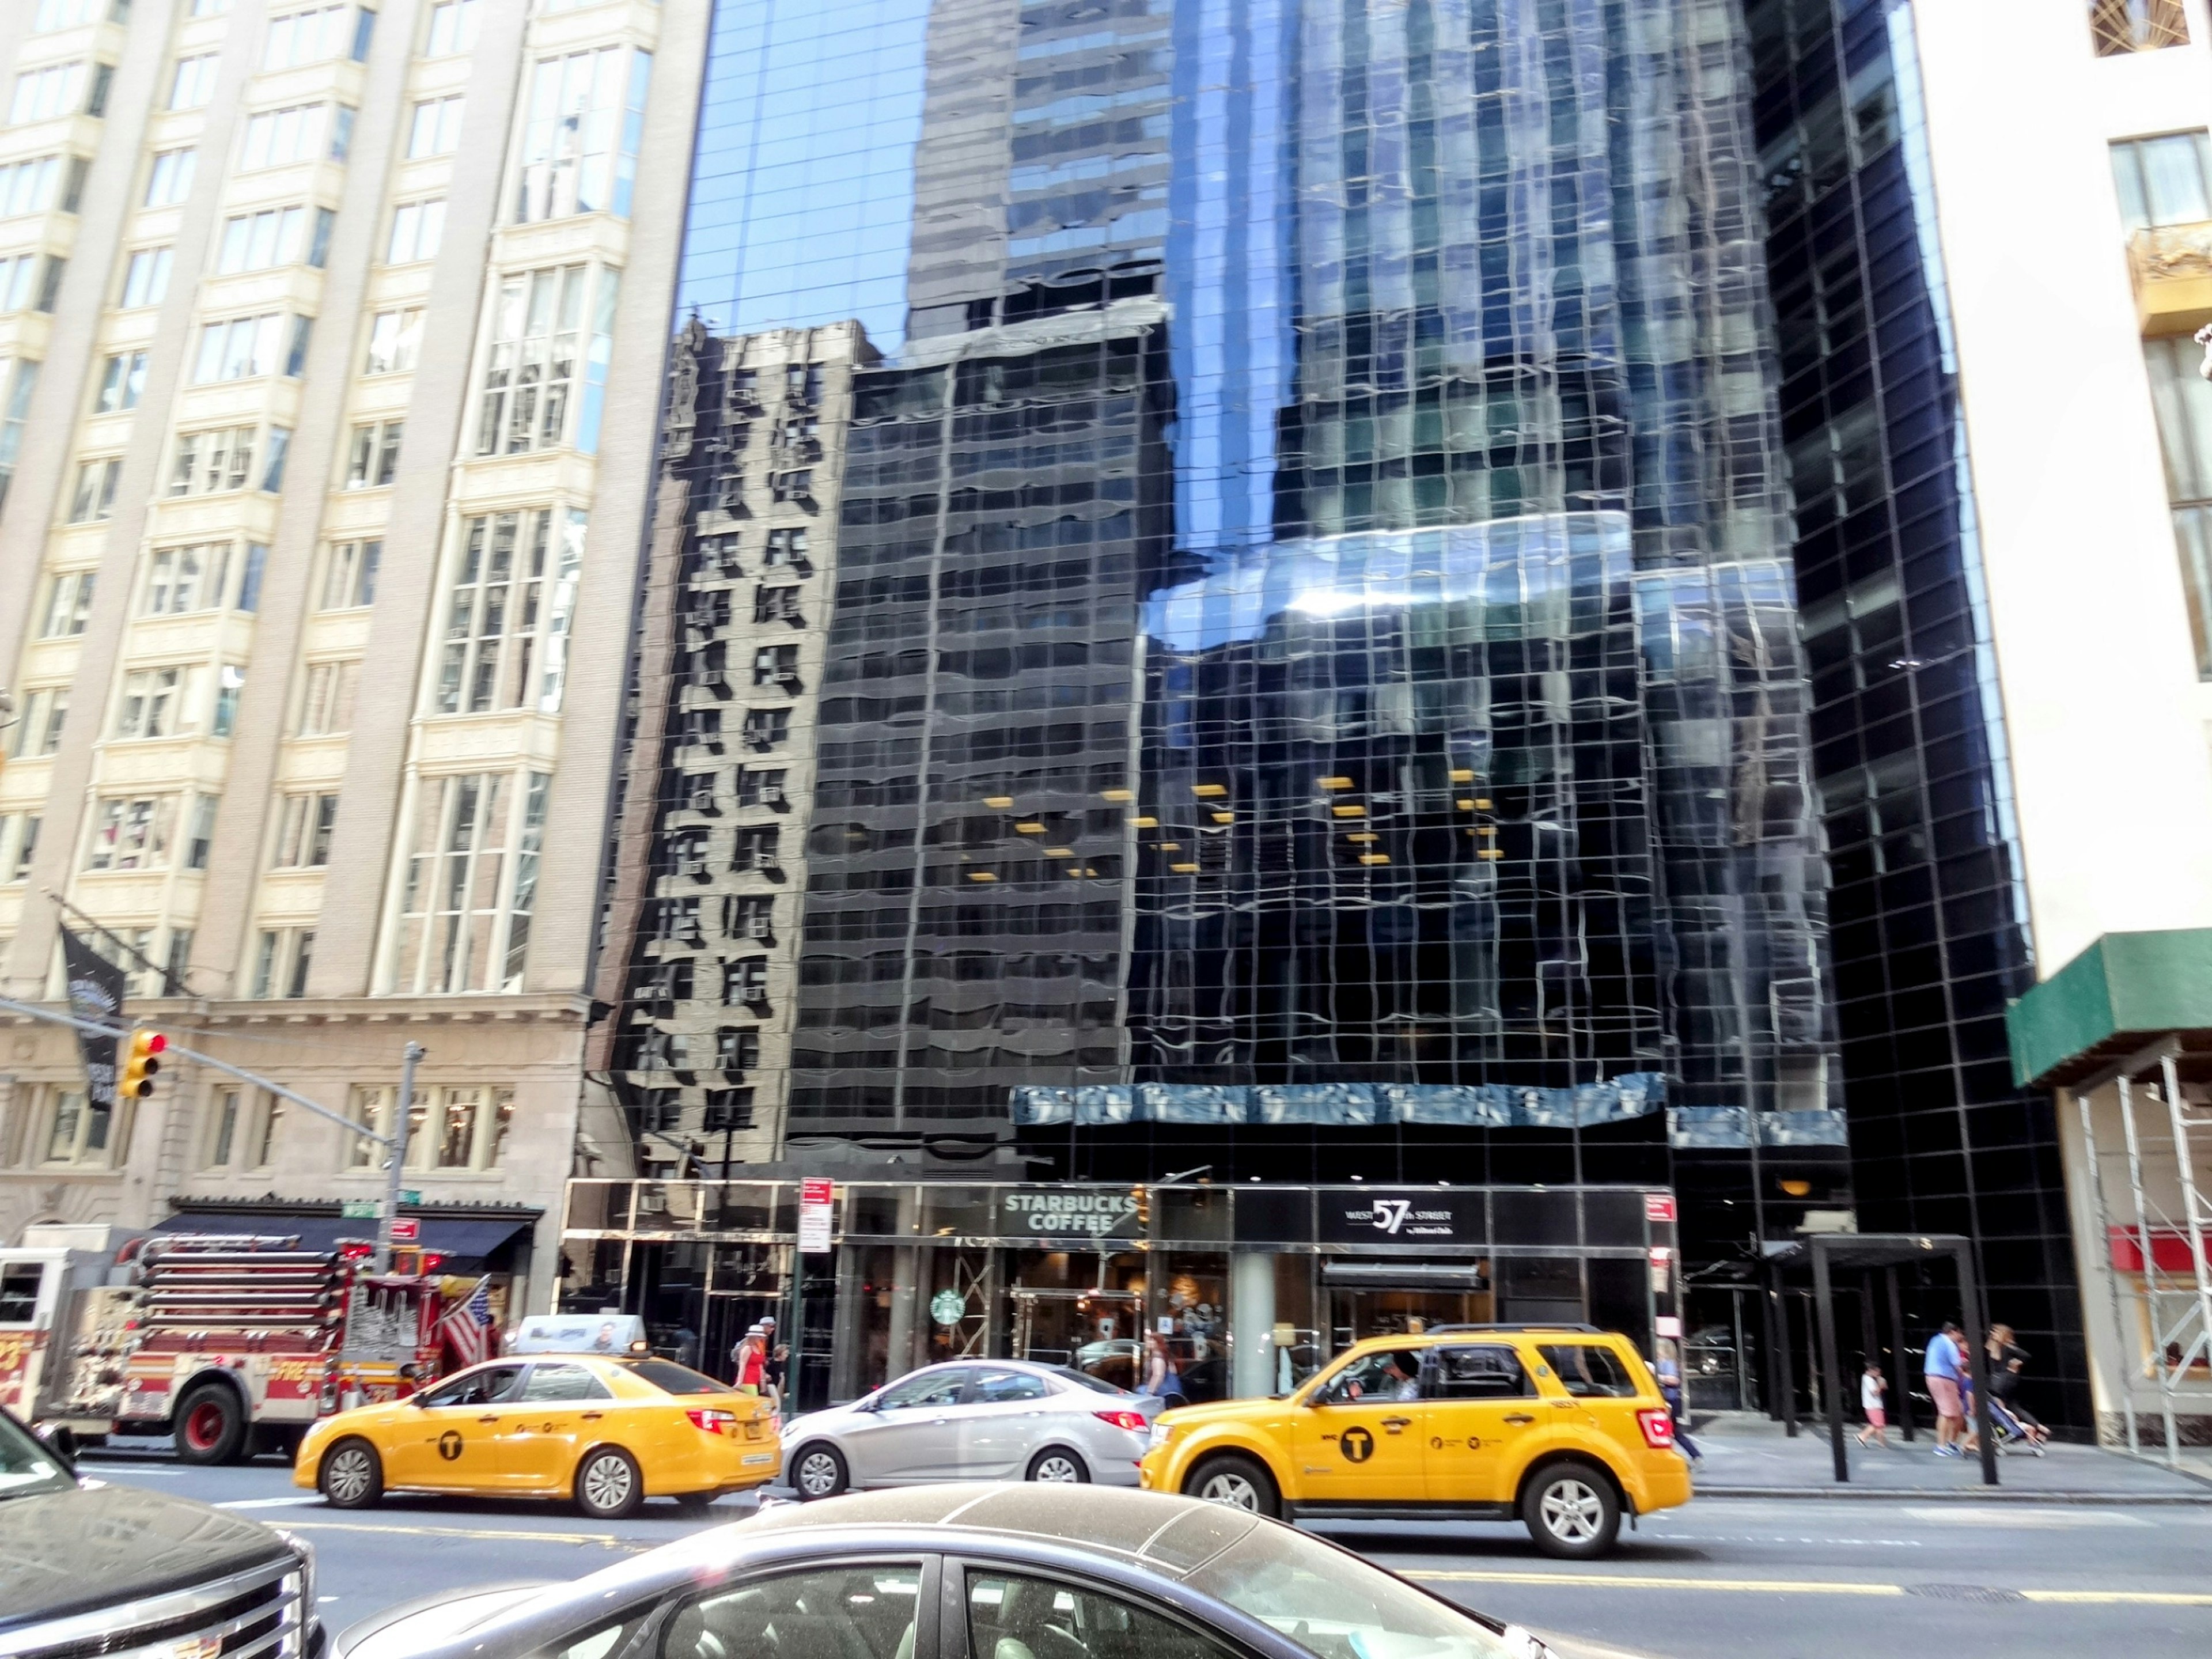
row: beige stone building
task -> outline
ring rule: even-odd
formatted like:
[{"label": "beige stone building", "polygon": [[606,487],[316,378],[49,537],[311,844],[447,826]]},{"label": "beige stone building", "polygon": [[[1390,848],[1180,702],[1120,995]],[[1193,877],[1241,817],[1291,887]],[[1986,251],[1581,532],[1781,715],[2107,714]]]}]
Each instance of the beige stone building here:
[{"label": "beige stone building", "polygon": [[[189,1042],[380,1127],[391,1119],[404,1042],[423,1043],[407,1183],[425,1202],[537,1212],[532,1305],[550,1296],[559,1194],[577,1152],[595,915],[662,391],[666,328],[709,6],[697,0],[14,0],[0,26],[0,641],[16,705],[0,788],[0,987],[19,1000],[58,996],[59,898],[99,925],[133,973],[133,1012]],[[21,1021],[0,1034],[0,1239],[39,1219],[160,1222],[179,1195],[210,1204],[269,1198],[327,1207],[380,1189],[378,1159],[339,1128],[199,1066],[174,1066],[135,1112],[88,1109],[70,1033]]]}]

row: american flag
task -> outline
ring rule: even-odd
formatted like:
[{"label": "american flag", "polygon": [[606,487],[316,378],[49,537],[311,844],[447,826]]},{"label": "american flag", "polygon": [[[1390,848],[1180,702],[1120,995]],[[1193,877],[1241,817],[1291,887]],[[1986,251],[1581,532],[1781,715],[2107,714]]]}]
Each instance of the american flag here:
[{"label": "american flag", "polygon": [[489,1277],[479,1279],[468,1297],[453,1302],[441,1318],[438,1328],[447,1346],[453,1351],[460,1366],[472,1365],[490,1357],[493,1318],[488,1297]]}]

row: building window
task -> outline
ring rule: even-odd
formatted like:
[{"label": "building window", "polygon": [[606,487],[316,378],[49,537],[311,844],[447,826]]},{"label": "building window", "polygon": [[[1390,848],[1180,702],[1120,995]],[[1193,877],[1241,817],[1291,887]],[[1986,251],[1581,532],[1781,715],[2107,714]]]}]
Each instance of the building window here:
[{"label": "building window", "polygon": [[2212,387],[2197,372],[2201,352],[2187,337],[2176,336],[2147,341],[2145,349],[2173,515],[2185,598],[2200,678],[2212,681]]},{"label": "building window", "polygon": [[377,574],[382,548],[380,538],[332,544],[325,567],[319,608],[325,611],[368,606],[374,602]]},{"label": "building window", "polygon": [[223,1083],[210,1091],[205,1167],[211,1170],[247,1171],[266,1169],[271,1162],[283,1113],[283,1102],[265,1091]]},{"label": "building window", "polygon": [[313,929],[279,928],[261,930],[258,936],[250,992],[251,1000],[298,999],[306,996],[316,933]]},{"label": "building window", "polygon": [[16,125],[54,118],[77,112],[85,83],[86,64],[80,60],[27,70],[16,76],[9,107],[9,124]]},{"label": "building window", "polygon": [[121,300],[122,308],[130,309],[161,305],[165,298],[173,264],[173,250],[170,246],[135,251],[130,255]]},{"label": "building window", "polygon": [[350,444],[345,488],[350,489],[390,486],[395,476],[404,427],[403,421],[394,420],[355,426]]},{"label": "building window", "polygon": [[[231,10],[232,0],[191,0],[191,15],[195,18],[228,14]],[[127,5],[129,0],[124,0],[124,3]]]},{"label": "building window", "polygon": [[81,635],[85,631],[94,591],[95,572],[85,571],[58,574],[51,582],[40,636],[49,638]]},{"label": "building window", "polygon": [[363,373],[372,375],[410,371],[416,367],[422,325],[422,311],[418,307],[379,312],[373,319]]},{"label": "building window", "polygon": [[128,672],[125,674],[114,735],[118,739],[131,740],[168,738],[190,732],[194,728],[191,704],[199,671],[187,665]]},{"label": "building window", "polygon": [[474,46],[479,19],[479,0],[442,0],[432,9],[424,55],[432,58],[455,55],[470,51]]},{"label": "building window", "polygon": [[221,607],[225,589],[232,545],[226,541],[155,550],[150,556],[140,614],[147,616],[179,615]]},{"label": "building window", "polygon": [[39,0],[29,31],[33,34],[47,33],[96,21],[104,15],[118,22],[127,15],[129,0]]},{"label": "building window", "polygon": [[151,870],[165,867],[177,799],[173,795],[146,798],[107,798],[97,802],[91,845],[85,868],[93,871]]},{"label": "building window", "polygon": [[445,198],[429,198],[401,204],[395,208],[386,258],[388,264],[398,265],[434,258],[441,240],[446,204]]},{"label": "building window", "polygon": [[[0,504],[4,502],[20,454],[22,433],[40,378],[40,364],[33,360],[17,361],[3,406],[0,404]],[[5,378],[8,366],[5,359],[0,359],[0,378]]]},{"label": "building window", "polygon": [[744,739],[748,747],[759,750],[769,750],[781,745],[788,739],[790,712],[787,708],[757,709],[747,710],[744,725]]},{"label": "building window", "polygon": [[579,264],[515,274],[504,279],[494,301],[479,415],[477,453],[518,453],[571,441],[568,428],[572,404],[581,400],[572,441],[586,453],[594,453],[620,274],[610,269],[601,272],[593,304],[586,310],[592,267]]},{"label": "building window", "polygon": [[195,797],[186,836],[185,868],[193,871],[205,871],[211,852],[212,838],[220,798],[213,794],[201,793]]},{"label": "building window", "polygon": [[226,664],[218,670],[216,694],[210,727],[211,736],[228,738],[234,735],[236,720],[245,684],[245,670],[242,665]]},{"label": "building window", "polygon": [[780,835],[779,825],[745,826],[736,833],[732,859],[732,872],[773,872],[780,867],[778,851]]},{"label": "building window", "polygon": [[2097,56],[2107,57],[2187,44],[2189,37],[2181,0],[2090,0],[2089,9],[2093,40]]},{"label": "building window", "polygon": [[[251,171],[315,158],[322,150],[322,132],[326,105],[315,103],[259,112],[247,117],[240,171]],[[343,153],[337,153],[331,159],[344,160]]]},{"label": "building window", "polygon": [[515,214],[518,222],[529,222],[605,210],[626,217],[629,210],[652,61],[648,52],[611,46],[539,60],[532,68],[526,106]]},{"label": "building window", "polygon": [[407,153],[411,160],[453,154],[458,147],[465,97],[458,94],[438,99],[419,101],[414,106],[410,125]]},{"label": "building window", "polygon": [[204,324],[200,333],[192,377],[197,385],[265,376],[276,373],[285,362],[285,313],[271,312]]},{"label": "building window", "polygon": [[15,847],[10,880],[23,881],[27,879],[32,872],[40,836],[42,821],[39,816],[32,815],[25,817],[22,834]]},{"label": "building window", "polygon": [[481,773],[422,778],[415,789],[404,886],[386,988],[403,995],[520,989],[550,776],[534,771],[520,775]]},{"label": "building window", "polygon": [[174,66],[167,107],[174,112],[204,107],[211,100],[220,53],[208,52],[179,59]]},{"label": "building window", "polygon": [[2115,181],[2125,228],[2131,233],[2166,226],[2212,222],[2212,146],[2204,130],[2114,143],[2111,148]]},{"label": "building window", "polygon": [[277,70],[324,62],[347,52],[356,33],[347,4],[334,4],[300,10],[270,19],[265,28],[262,69]]},{"label": "building window", "polygon": [[270,269],[298,263],[310,251],[307,240],[310,218],[306,207],[292,206],[231,216],[224,222],[216,269],[221,275]]},{"label": "building window", "polygon": [[204,1166],[211,1170],[228,1169],[239,1145],[239,1121],[245,1092],[237,1086],[222,1085],[210,1091],[209,1139]]},{"label": "building window", "polygon": [[268,549],[264,544],[248,543],[246,563],[234,608],[243,612],[258,612],[258,597],[264,572]]},{"label": "building window", "polygon": [[143,388],[149,354],[143,350],[111,355],[106,359],[95,404],[95,412],[101,414],[127,411],[137,408]]},{"label": "building window", "polygon": [[153,159],[143,206],[160,207],[182,203],[191,191],[196,169],[196,149],[189,147],[157,153]]},{"label": "building window", "polygon": [[272,425],[270,429],[258,489],[266,493],[276,493],[281,489],[292,431],[289,428]]},{"label": "building window", "polygon": [[349,732],[361,663],[359,659],[313,663],[307,667],[297,736],[339,735]]},{"label": "building window", "polygon": [[13,313],[27,308],[40,292],[39,272],[43,260],[52,266],[64,263],[37,253],[26,253],[9,257],[0,257],[0,313]]},{"label": "building window", "polygon": [[471,517],[464,522],[459,566],[451,591],[445,645],[434,696],[435,713],[466,714],[532,706],[546,714],[559,713],[564,690],[567,645],[581,559],[586,514],[577,509],[538,509]]},{"label": "building window", "polygon": [[61,157],[49,155],[0,166],[0,218],[46,211],[52,204],[55,187],[61,177]]},{"label": "building window", "polygon": [[12,757],[34,758],[52,754],[58,749],[69,705],[70,686],[64,685],[27,690],[15,720],[6,728],[9,755]]},{"label": "building window", "polygon": [[82,463],[71,503],[70,522],[76,523],[100,521],[110,519],[122,463],[121,457],[112,457]]},{"label": "building window", "polygon": [[[497,1167],[512,1126],[514,1091],[510,1088],[468,1086],[416,1091],[410,1116],[406,1169],[411,1171],[489,1170]],[[391,1135],[397,1088],[388,1085],[356,1086],[348,1103],[348,1118],[380,1134]],[[349,1136],[343,1166],[354,1170],[383,1169],[388,1161],[385,1148],[363,1136]]]},{"label": "building window", "polygon": [[807,532],[803,527],[770,530],[767,535],[763,562],[768,568],[796,569],[803,574],[811,569],[807,556]]},{"label": "building window", "polygon": [[283,869],[325,867],[340,798],[335,793],[290,794],[283,798],[271,867]]},{"label": "building window", "polygon": [[85,1168],[109,1167],[112,1161],[109,1145],[112,1126],[112,1108],[92,1103],[82,1091],[57,1087],[48,1089],[45,1137],[40,1162],[46,1165]]},{"label": "building window", "polygon": [[252,460],[258,429],[249,425],[179,434],[167,493],[171,496],[234,491],[246,489],[252,475]]},{"label": "building window", "polygon": [[795,693],[801,687],[798,677],[799,647],[795,645],[763,647],[754,653],[753,683],[756,687],[779,685]]}]

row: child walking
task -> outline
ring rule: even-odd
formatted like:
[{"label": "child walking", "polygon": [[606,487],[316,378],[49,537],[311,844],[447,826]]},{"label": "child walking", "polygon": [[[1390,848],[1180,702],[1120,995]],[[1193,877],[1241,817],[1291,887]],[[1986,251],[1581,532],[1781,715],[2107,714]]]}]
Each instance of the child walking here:
[{"label": "child walking", "polygon": [[1887,1384],[1878,1364],[1869,1360],[1863,1376],[1861,1392],[1865,1425],[1856,1437],[1856,1443],[1862,1446],[1867,1445],[1871,1436],[1875,1443],[1887,1448],[1885,1399]]}]

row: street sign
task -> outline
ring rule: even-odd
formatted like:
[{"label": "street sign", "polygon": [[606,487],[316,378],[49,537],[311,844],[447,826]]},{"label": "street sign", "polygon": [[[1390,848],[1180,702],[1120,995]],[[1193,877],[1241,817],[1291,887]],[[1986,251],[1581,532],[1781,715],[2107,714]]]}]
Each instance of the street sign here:
[{"label": "street sign", "polygon": [[379,1201],[374,1200],[347,1200],[341,1202],[341,1218],[348,1219],[375,1219],[380,1216],[381,1206]]},{"label": "street sign", "polygon": [[1647,1194],[1644,1201],[1646,1221],[1670,1223],[1676,1219],[1675,1200],[1671,1194]]},{"label": "street sign", "polygon": [[394,1218],[391,1224],[391,1241],[396,1244],[412,1244],[419,1243],[420,1222],[416,1218]]},{"label": "street sign", "polygon": [[825,1253],[832,1249],[834,1184],[830,1179],[809,1178],[801,1182],[799,1233],[799,1249],[803,1253]]},{"label": "street sign", "polygon": [[403,1204],[410,1205],[420,1205],[422,1201],[422,1194],[417,1189],[402,1189],[398,1194],[398,1201]]}]

